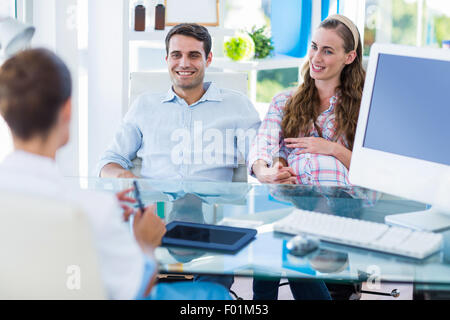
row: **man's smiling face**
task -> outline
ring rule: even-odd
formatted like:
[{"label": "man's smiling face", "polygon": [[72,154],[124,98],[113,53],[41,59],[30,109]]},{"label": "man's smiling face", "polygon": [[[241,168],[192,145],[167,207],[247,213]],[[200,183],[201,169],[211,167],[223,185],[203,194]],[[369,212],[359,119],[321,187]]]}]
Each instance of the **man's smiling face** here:
[{"label": "man's smiling face", "polygon": [[203,85],[203,82],[206,68],[210,65],[212,58],[212,52],[206,58],[205,54],[203,42],[196,39],[195,38],[182,35],[175,35],[170,39],[169,46],[168,55],[166,59],[170,76],[175,89],[179,88],[183,90],[188,90],[196,88]]}]

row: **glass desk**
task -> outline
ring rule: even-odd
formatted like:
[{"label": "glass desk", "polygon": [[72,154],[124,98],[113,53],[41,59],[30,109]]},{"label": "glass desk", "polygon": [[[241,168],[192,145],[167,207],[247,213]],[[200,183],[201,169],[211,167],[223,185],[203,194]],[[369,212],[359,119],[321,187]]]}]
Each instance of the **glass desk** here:
[{"label": "glass desk", "polygon": [[[247,184],[241,183],[181,182],[160,181],[138,179],[143,201],[147,204],[157,202],[158,213],[167,223],[174,220],[255,228],[258,232],[256,239],[234,255],[183,248],[156,248],[155,255],[162,273],[211,274],[266,277],[284,277],[306,279],[321,279],[330,282],[382,282],[413,283],[417,286],[422,286],[428,290],[450,286],[450,232],[444,233],[444,243],[442,251],[422,260],[418,260],[347,246],[324,242],[322,241],[318,250],[302,258],[295,257],[287,253],[286,243],[292,236],[273,232],[272,223],[286,216],[296,207],[330,214],[383,223],[385,215],[425,210],[426,205],[360,188],[325,187]],[[68,178],[69,182],[83,189],[100,190],[111,192],[117,192],[132,186],[132,179]]]}]

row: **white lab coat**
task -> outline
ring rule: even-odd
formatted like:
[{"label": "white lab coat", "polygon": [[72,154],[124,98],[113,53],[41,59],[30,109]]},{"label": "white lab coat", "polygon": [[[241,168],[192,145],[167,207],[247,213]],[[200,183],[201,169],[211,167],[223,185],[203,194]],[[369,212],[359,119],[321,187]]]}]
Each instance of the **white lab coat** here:
[{"label": "white lab coat", "polygon": [[143,282],[145,259],[143,254],[129,230],[121,217],[121,209],[116,198],[112,194],[77,189],[65,182],[57,167],[56,163],[52,159],[21,151],[16,151],[6,157],[0,165],[0,189],[28,193],[50,197],[66,201],[80,207],[86,214],[91,226],[94,245],[98,255],[101,275],[109,299],[134,299],[141,288]]}]

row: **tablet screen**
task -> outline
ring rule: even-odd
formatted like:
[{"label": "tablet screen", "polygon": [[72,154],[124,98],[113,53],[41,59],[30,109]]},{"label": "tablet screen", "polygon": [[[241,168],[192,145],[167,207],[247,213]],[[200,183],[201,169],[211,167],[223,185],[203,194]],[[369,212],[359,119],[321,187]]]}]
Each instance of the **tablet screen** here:
[{"label": "tablet screen", "polygon": [[200,242],[204,242],[217,244],[232,245],[242,238],[246,233],[237,231],[212,229],[200,227],[187,226],[183,225],[177,225],[166,233],[164,237],[175,239],[179,239]]}]

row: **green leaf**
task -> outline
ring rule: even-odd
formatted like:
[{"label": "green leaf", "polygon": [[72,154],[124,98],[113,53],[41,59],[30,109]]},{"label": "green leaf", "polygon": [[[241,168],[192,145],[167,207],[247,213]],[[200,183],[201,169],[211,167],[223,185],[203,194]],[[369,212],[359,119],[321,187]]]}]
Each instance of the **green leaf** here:
[{"label": "green leaf", "polygon": [[268,37],[265,32],[266,26],[264,26],[260,28],[256,28],[256,26],[254,26],[251,32],[248,32],[248,34],[253,40],[255,44],[255,58],[258,59],[263,59],[271,55],[274,48],[273,43],[271,37]]}]

